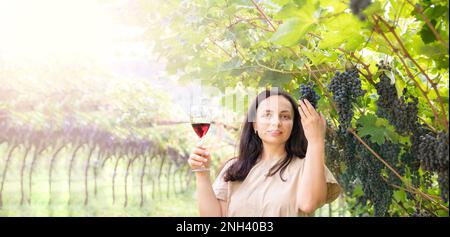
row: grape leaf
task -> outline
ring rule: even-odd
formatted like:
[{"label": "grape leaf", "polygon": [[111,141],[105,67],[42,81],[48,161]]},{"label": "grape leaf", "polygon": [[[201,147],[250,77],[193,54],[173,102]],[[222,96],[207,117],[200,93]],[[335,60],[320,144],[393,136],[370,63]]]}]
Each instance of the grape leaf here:
[{"label": "grape leaf", "polygon": [[351,196],[356,197],[360,197],[364,195],[364,193],[361,185],[356,185],[354,190],[353,191],[353,195]]},{"label": "grape leaf", "polygon": [[294,17],[286,20],[279,28],[272,37],[271,40],[273,43],[284,46],[291,46],[296,44],[304,35],[307,31],[308,29],[311,25],[312,24],[305,21],[305,20],[298,17]]},{"label": "grape leaf", "polygon": [[[420,32],[420,34],[422,38],[423,42],[427,44],[437,40],[432,31],[426,23],[424,23]],[[436,25],[436,21],[435,20],[431,20],[431,24],[434,26]]]},{"label": "grape leaf", "polygon": [[297,8],[294,4],[289,4],[279,11],[278,18],[284,19],[288,17],[278,29],[271,37],[270,41],[276,44],[284,46],[292,46],[298,43],[301,38],[309,31],[314,28],[314,26],[317,21],[316,11],[319,7],[319,1],[312,1],[306,2]]},{"label": "grape leaf", "polygon": [[387,139],[393,142],[399,142],[400,137],[395,131],[394,127],[389,124],[387,120],[380,118],[372,114],[362,115],[357,121],[357,124],[361,125],[357,129],[358,133],[361,137],[369,135],[371,141],[380,145],[384,143]]},{"label": "grape leaf", "polygon": [[274,20],[275,19],[282,19],[280,20],[288,19],[294,17],[300,17],[300,13],[299,15],[300,10],[294,3],[290,3],[285,5],[275,14]]},{"label": "grape leaf", "polygon": [[395,191],[393,195],[395,200],[398,202],[405,202],[406,198],[406,194],[405,191],[401,190],[396,190],[398,191]]},{"label": "grape leaf", "polygon": [[265,86],[268,84],[272,85],[273,87],[277,87],[281,88],[282,87],[292,79],[292,76],[290,75],[277,72],[270,71],[266,71],[261,78],[259,82],[260,87],[261,86]]}]

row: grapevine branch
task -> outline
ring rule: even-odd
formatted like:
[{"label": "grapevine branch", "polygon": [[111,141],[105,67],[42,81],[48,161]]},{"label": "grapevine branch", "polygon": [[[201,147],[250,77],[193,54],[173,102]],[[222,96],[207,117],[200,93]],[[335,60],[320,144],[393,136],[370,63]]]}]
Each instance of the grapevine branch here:
[{"label": "grapevine branch", "polygon": [[425,119],[419,116],[417,117],[427,126],[434,132],[432,133],[437,133],[437,130],[431,125],[426,122]]},{"label": "grapevine branch", "polygon": [[221,46],[214,40],[213,40],[210,38],[208,38],[212,43],[222,50],[225,54],[231,58],[233,57],[232,55]]},{"label": "grapevine branch", "polygon": [[238,16],[235,17],[238,19],[227,26],[225,27],[228,29],[229,29],[242,22],[251,22],[255,20],[266,20],[262,17],[246,18],[241,18]]},{"label": "grapevine branch", "polygon": [[[21,189],[21,198],[20,205],[23,205],[24,201],[24,177],[24,173],[26,161],[28,153],[31,148],[29,145],[27,148],[26,146],[25,153],[23,159],[23,161],[21,169],[21,181],[20,185]],[[36,149],[38,149],[37,146]]]},{"label": "grapevine branch", "polygon": [[444,47],[448,49],[448,43],[443,40],[441,36],[437,31],[431,22],[428,18],[423,12],[423,9],[420,4],[415,5],[409,0],[407,0],[408,3],[414,7],[415,7],[415,10],[419,13],[430,29],[433,33],[436,38]]},{"label": "grapevine branch", "polygon": [[427,194],[423,193],[421,190],[414,187],[407,182],[402,176],[398,174],[398,172],[394,169],[385,161],[369,146],[360,138],[352,128],[349,128],[348,131],[354,135],[357,140],[365,146],[376,158],[380,161],[400,179],[409,189],[413,190],[422,197],[434,203],[442,208],[448,212],[448,208],[438,202],[431,197]]},{"label": "grapevine branch", "polygon": [[[422,93],[424,97],[430,106],[436,119],[439,119],[439,115],[431,101],[428,97],[426,90],[425,92],[424,90],[416,80],[414,76],[409,69],[404,60],[400,55],[398,55],[400,60],[404,67],[410,79],[414,82],[417,87]],[[376,31],[381,34],[381,35],[387,42],[396,54],[398,54],[398,49],[393,46],[392,43],[387,37],[381,30],[377,24],[376,29]]]},{"label": "grapevine branch", "polygon": [[254,22],[249,22],[249,24],[255,27],[265,31],[272,32],[276,32],[270,29],[268,29],[258,25]]},{"label": "grapevine branch", "polygon": [[[402,187],[394,184],[388,184],[395,188],[403,190],[413,194],[419,194],[416,191],[405,188]],[[436,216],[438,216],[434,214],[433,211],[429,210],[427,207],[423,206],[421,207],[423,208],[434,215]],[[416,204],[419,203],[421,203],[413,196],[412,196]],[[387,179],[385,177],[381,176],[383,180],[387,183],[388,183]],[[429,194],[431,196],[437,198],[441,198],[430,194]],[[407,210],[403,209],[407,212],[408,214]],[[397,203],[400,204],[401,204],[401,202]]]},{"label": "grapevine branch", "polygon": [[[284,74],[303,74],[306,72],[300,71],[285,71],[280,69],[272,68],[263,64],[256,60],[256,63],[258,66],[270,71],[276,72]],[[318,69],[314,70],[308,69],[307,71],[308,73],[315,72],[328,72],[331,70],[325,69]],[[330,69],[333,70],[333,69],[334,68]]]},{"label": "grapevine branch", "polygon": [[304,64],[304,66],[312,75],[315,81],[319,86],[322,90],[326,96],[327,97],[328,97],[331,104],[335,111],[337,111],[337,107],[334,101],[329,93],[320,81],[319,79],[316,75],[307,64]]},{"label": "grapevine branch", "polygon": [[34,168],[37,161],[38,156],[46,149],[45,145],[41,143],[40,143],[37,145],[41,147],[40,148],[39,150],[36,149],[33,156],[29,173],[29,190],[28,203],[31,204],[32,185],[32,180]]},{"label": "grapevine branch", "polygon": [[273,30],[274,31],[276,31],[276,29],[272,22],[271,21],[264,12],[261,8],[256,2],[255,0],[251,0],[253,4],[256,8],[259,13],[260,13],[261,17],[263,17]]},{"label": "grapevine branch", "polygon": [[263,27],[259,25],[254,22],[256,20],[265,20],[265,18],[261,17],[257,17],[253,18],[243,19],[238,16],[237,17],[238,20],[226,26],[227,29],[233,28],[236,24],[243,22],[247,22],[251,25],[257,28],[261,29],[265,31],[272,32],[274,32],[274,30]]},{"label": "grapevine branch", "polygon": [[[410,189],[404,188],[395,184],[390,184],[392,187],[403,190],[409,192],[413,194],[418,194],[418,192]],[[428,194],[429,196],[434,198],[437,199],[441,199],[441,197],[431,194]],[[382,177],[387,183],[387,179],[386,178],[382,176]]]},{"label": "grapevine branch", "polygon": [[235,40],[233,40],[234,47],[236,51],[241,57],[244,61],[247,61],[246,57],[244,55],[241,51],[237,46],[237,44]]},{"label": "grapevine branch", "polygon": [[338,50],[344,53],[349,55],[353,58],[357,60],[358,63],[362,65],[367,73],[367,75],[361,73],[369,82],[370,83],[374,86],[375,84],[373,80],[372,81],[373,76],[369,68],[370,65],[369,65],[365,63],[358,57],[353,53],[355,52],[347,52],[343,49],[342,48],[338,48]]},{"label": "grapevine branch", "polygon": [[95,146],[90,149],[87,160],[85,166],[85,178],[84,182],[85,186],[85,196],[84,205],[86,206],[88,203],[89,194],[88,191],[88,172],[90,164],[90,160],[93,152],[95,150]]},{"label": "grapevine branch", "polygon": [[[416,60],[414,60],[405,47],[395,30],[384,18],[380,16],[374,15],[373,17],[375,21],[377,28],[377,32],[383,34],[385,39],[387,40],[387,38],[381,30],[378,23],[380,21],[385,25],[395,38],[403,52],[403,53],[407,59],[408,58],[419,70],[425,77],[435,91],[436,95],[442,111],[442,122],[443,122],[446,129],[448,132],[448,123],[447,116],[445,111],[445,107],[442,100],[441,96],[436,83],[432,81],[430,77],[426,74],[422,67],[418,64]],[[394,49],[396,48],[390,43],[388,44]],[[399,53],[397,49],[393,51],[397,53],[398,55]],[[399,58],[403,61],[402,57],[399,56]],[[405,64],[405,67],[407,70],[408,66],[407,68]],[[440,117],[435,117],[438,118]]]}]

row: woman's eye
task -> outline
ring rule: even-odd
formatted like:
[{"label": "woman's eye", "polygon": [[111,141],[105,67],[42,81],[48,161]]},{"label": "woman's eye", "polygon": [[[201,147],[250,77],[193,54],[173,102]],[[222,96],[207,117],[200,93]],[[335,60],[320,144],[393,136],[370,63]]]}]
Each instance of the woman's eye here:
[{"label": "woman's eye", "polygon": [[291,119],[290,118],[290,116],[286,115],[282,115],[282,119],[287,120]]}]

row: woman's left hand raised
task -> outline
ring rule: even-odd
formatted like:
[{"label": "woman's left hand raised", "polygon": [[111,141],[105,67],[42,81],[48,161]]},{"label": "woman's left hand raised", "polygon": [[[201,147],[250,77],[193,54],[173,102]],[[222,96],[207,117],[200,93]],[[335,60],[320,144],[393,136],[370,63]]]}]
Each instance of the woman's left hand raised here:
[{"label": "woman's left hand raised", "polygon": [[309,143],[315,141],[320,142],[324,142],[326,130],[326,121],[322,113],[319,114],[314,108],[308,100],[304,99],[299,101],[299,111],[301,119],[301,123],[304,131],[305,136]]}]

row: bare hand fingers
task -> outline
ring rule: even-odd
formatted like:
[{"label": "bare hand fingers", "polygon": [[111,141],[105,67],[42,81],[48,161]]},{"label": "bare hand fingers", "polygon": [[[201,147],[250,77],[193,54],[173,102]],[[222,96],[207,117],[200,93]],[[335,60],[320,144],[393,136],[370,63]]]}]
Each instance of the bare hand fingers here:
[{"label": "bare hand fingers", "polygon": [[305,99],[301,100],[301,102],[302,108],[307,117],[310,117],[312,115],[310,110],[307,105],[305,101],[307,99]]},{"label": "bare hand fingers", "polygon": [[188,162],[191,167],[193,168],[200,167],[204,166],[204,163],[202,162],[197,161],[193,160],[189,160],[189,162]]},{"label": "bare hand fingers", "polygon": [[301,99],[299,102],[299,109],[300,117],[303,118],[307,118],[307,114],[306,116],[303,106]]},{"label": "bare hand fingers", "polygon": [[204,157],[194,154],[192,154],[190,158],[192,160],[200,162],[208,162],[208,159]]},{"label": "bare hand fingers", "polygon": [[317,111],[316,111],[310,102],[306,99],[304,99],[304,102],[308,110],[311,115],[318,115]]},{"label": "bare hand fingers", "polygon": [[188,163],[192,168],[199,167],[206,167],[206,165],[208,162],[208,160],[200,156],[193,154],[191,154],[190,159],[189,157]]},{"label": "bare hand fingers", "polygon": [[194,154],[208,158],[210,155],[209,151],[208,150],[197,147],[197,148],[194,149],[192,153]]}]

